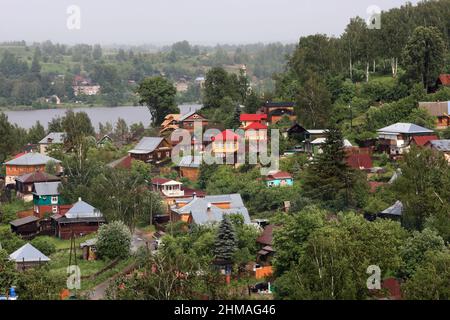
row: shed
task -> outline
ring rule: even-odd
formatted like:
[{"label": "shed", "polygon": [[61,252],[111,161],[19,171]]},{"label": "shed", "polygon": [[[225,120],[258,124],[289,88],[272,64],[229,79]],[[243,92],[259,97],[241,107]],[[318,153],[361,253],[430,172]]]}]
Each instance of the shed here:
[{"label": "shed", "polygon": [[39,230],[39,218],[36,217],[32,215],[23,218],[14,220],[10,222],[11,230],[13,232],[19,235],[27,236],[29,235],[36,234]]},{"label": "shed", "polygon": [[9,256],[10,260],[15,262],[17,270],[23,270],[39,266],[44,263],[50,262],[50,259],[37,249],[29,243],[28,243],[23,246],[14,252]]}]

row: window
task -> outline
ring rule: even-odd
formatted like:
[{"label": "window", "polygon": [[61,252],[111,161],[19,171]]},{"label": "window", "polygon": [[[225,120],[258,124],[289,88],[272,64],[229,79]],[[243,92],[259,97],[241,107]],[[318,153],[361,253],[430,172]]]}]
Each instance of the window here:
[{"label": "window", "polygon": [[52,212],[53,214],[57,214],[58,212],[58,206],[52,206]]},{"label": "window", "polygon": [[53,204],[57,204],[58,202],[58,197],[56,196],[52,196],[51,199],[51,203]]}]

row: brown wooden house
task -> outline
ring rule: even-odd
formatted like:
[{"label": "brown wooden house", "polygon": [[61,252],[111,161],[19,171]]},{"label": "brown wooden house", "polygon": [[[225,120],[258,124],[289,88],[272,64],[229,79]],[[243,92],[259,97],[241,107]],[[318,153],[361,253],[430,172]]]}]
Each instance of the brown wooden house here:
[{"label": "brown wooden house", "polygon": [[172,146],[168,140],[162,137],[143,137],[139,143],[135,147],[135,148],[129,151],[130,156],[134,159],[142,161],[147,163],[158,164],[166,160],[170,159],[171,155]]}]

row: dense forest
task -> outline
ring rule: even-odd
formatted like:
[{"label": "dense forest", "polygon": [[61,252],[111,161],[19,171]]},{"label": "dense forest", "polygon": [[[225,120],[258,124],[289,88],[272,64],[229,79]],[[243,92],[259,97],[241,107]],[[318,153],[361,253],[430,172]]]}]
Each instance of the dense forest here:
[{"label": "dense forest", "polygon": [[[215,66],[224,66],[229,72],[237,72],[242,65],[247,65],[253,85],[260,91],[271,90],[274,86],[272,74],[282,71],[285,64],[287,55],[293,51],[295,45],[269,44],[256,44],[252,45],[204,47],[194,46],[185,41],[176,43],[171,46],[157,49],[150,47],[103,47],[99,45],[81,44],[70,46],[49,41],[29,45],[23,41],[0,43],[0,107],[31,106],[35,108],[51,108],[51,96],[58,96],[63,103],[83,103],[89,105],[99,105],[114,106],[124,104],[137,104],[137,99],[134,93],[135,86],[146,77],[163,75],[173,82],[187,83],[187,91],[182,91],[178,96],[178,102],[200,102],[200,84],[194,79],[204,77],[208,69]],[[72,86],[76,76],[80,76],[92,83],[102,87],[99,95],[79,95],[75,98]]]}]

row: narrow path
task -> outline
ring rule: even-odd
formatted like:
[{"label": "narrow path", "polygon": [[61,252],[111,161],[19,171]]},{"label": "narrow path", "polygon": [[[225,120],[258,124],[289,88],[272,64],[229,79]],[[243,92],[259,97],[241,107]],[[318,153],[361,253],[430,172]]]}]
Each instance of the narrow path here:
[{"label": "narrow path", "polygon": [[[121,271],[110,278],[106,280],[89,291],[89,300],[103,300],[106,295],[106,291],[110,283],[114,280],[121,275],[131,272],[135,267],[134,261]],[[136,253],[139,248],[148,245],[150,248],[151,237],[140,230],[136,228],[132,236],[131,249],[131,253]]]}]

